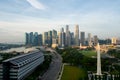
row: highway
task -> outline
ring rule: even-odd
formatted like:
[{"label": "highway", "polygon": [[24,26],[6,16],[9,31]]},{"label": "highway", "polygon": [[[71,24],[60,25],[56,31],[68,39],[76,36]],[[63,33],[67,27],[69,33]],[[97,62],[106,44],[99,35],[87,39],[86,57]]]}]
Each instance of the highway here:
[{"label": "highway", "polygon": [[44,73],[44,74],[41,78],[41,80],[57,80],[57,79],[59,75],[60,69],[61,71],[62,61],[62,57],[55,51],[51,49],[50,51],[52,52],[52,61],[49,68],[48,69],[46,73]]}]

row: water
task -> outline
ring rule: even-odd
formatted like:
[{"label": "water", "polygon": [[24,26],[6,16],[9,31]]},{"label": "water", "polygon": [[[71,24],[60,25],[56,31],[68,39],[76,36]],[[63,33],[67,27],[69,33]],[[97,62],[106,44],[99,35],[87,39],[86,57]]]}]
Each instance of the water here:
[{"label": "water", "polygon": [[4,53],[17,52],[22,52],[27,53],[29,51],[33,51],[37,49],[34,47],[30,48],[20,47],[18,48],[13,48],[5,50],[0,51],[0,53]]}]

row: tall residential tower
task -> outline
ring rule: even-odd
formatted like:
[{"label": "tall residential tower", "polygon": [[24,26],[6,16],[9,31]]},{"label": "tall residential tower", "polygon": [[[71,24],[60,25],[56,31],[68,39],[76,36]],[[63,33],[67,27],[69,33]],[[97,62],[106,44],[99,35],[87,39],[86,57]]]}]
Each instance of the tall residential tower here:
[{"label": "tall residential tower", "polygon": [[81,35],[80,42],[82,45],[83,47],[85,44],[85,32],[81,32]]},{"label": "tall residential tower", "polygon": [[75,30],[75,45],[78,46],[79,46],[80,42],[79,44],[79,25],[76,25]]},{"label": "tall residential tower", "polygon": [[71,37],[70,39],[71,35],[70,37],[69,25],[66,25],[66,46],[71,46]]}]

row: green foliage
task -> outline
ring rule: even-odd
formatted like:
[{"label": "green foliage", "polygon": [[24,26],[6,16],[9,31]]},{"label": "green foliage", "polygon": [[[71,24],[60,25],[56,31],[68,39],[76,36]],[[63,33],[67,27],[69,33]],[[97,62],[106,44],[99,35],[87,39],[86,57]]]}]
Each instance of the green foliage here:
[{"label": "green foliage", "polygon": [[115,57],[120,59],[120,51],[118,51],[115,49],[110,49],[110,51],[109,49],[107,53],[112,56],[116,56]]},{"label": "green foliage", "polygon": [[66,48],[63,52],[62,56],[63,58],[63,62],[68,63],[72,65],[80,65],[81,64],[81,60],[83,57],[83,56],[78,50],[70,48]]},{"label": "green foliage", "polygon": [[[70,63],[68,64],[79,66],[85,70],[89,71],[93,71],[96,72],[97,64],[97,59],[96,58],[97,54],[95,50],[79,50],[71,48],[64,48],[66,49],[59,50],[58,48],[58,51],[60,51],[60,55],[61,54],[63,58],[63,62],[66,63]],[[112,58],[102,58],[101,61],[102,65],[101,63],[102,71],[104,71],[108,72],[110,70],[109,67],[110,66],[117,61],[115,58],[110,59]],[[109,51],[108,52],[108,53],[113,55],[117,55],[118,58],[120,54],[120,52],[115,50],[111,50]],[[116,68],[115,69],[120,72],[119,68],[120,68],[120,67],[118,67]],[[112,73],[116,73],[114,70]],[[91,56],[96,56],[94,57]],[[112,69],[111,70],[112,72]]]}]

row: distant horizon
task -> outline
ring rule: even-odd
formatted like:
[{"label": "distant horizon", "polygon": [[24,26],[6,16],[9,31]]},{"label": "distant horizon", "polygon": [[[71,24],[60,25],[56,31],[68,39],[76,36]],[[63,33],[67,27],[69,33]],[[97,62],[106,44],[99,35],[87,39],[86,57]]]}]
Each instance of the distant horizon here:
[{"label": "distant horizon", "polygon": [[88,0],[90,1],[82,0],[58,0],[60,1],[52,0],[7,0],[1,0],[0,3],[0,42],[21,42],[25,41],[25,32],[36,32],[41,33],[54,29],[58,31],[60,31],[60,28],[64,27],[65,29],[65,25],[70,25],[70,31],[74,32],[74,26],[79,23],[79,27],[80,31],[83,31],[87,33],[91,33],[93,35],[98,35],[98,38],[108,38],[115,37],[120,38],[120,14],[120,8],[119,6],[120,0]]}]

